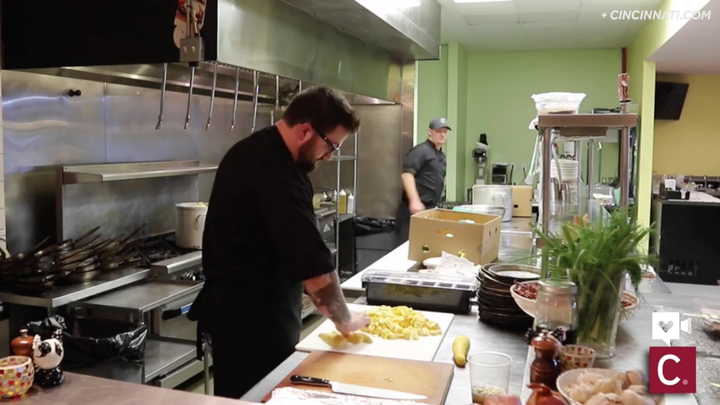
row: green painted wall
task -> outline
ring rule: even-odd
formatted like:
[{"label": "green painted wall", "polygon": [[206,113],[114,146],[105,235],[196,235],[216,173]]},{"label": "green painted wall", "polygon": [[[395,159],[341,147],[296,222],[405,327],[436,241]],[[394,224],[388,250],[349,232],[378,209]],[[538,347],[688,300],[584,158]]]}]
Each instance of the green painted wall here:
[{"label": "green painted wall", "polygon": [[[552,91],[584,92],[588,94],[583,103],[582,112],[590,112],[594,107],[617,107],[617,77],[621,69],[621,53],[619,49],[597,50],[473,53],[468,53],[460,45],[452,43],[441,48],[441,60],[418,62],[417,95],[417,120],[416,143],[426,138],[427,122],[436,116],[446,116],[454,126],[445,151],[448,156],[447,195],[448,200],[464,200],[467,188],[474,184],[474,162],[469,156],[481,133],[488,134],[491,162],[515,162],[514,182],[519,184],[523,181],[522,168],[523,163],[529,167],[535,139],[535,132],[528,129],[529,122],[537,114],[530,95]],[[617,168],[617,144],[603,144],[603,177],[615,177]]]},{"label": "green painted wall", "polygon": [[[617,90],[617,76],[621,70],[621,51],[617,49],[603,50],[542,51],[524,52],[468,53],[467,104],[467,129],[466,156],[474,147],[480,133],[488,134],[491,162],[504,162],[515,163],[513,181],[519,185],[523,180],[522,164],[530,165],[536,132],[528,129],[529,122],[536,116],[536,109],[530,95],[554,91],[581,92],[588,94],[581,107],[581,112],[588,112],[597,107],[614,107],[618,105]],[[602,177],[614,177],[617,165],[617,144],[604,144]],[[467,158],[465,187],[470,187],[474,182],[474,162]]]},{"label": "green painted wall", "polygon": [[441,59],[437,61],[427,61],[417,62],[416,115],[416,124],[415,143],[421,142],[427,139],[427,131],[429,122],[434,118],[447,115],[448,97],[448,46],[444,44],[441,48]]}]

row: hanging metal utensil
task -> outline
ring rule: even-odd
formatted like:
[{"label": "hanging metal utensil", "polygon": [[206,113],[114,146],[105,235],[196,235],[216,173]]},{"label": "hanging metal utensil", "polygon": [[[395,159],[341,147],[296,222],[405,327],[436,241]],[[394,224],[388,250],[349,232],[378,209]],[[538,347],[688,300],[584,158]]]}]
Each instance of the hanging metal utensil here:
[{"label": "hanging metal utensil", "polygon": [[157,130],[161,129],[162,122],[163,120],[164,104],[166,89],[168,70],[168,63],[163,63],[163,73],[161,85],[161,90],[160,111],[156,127],[156,131]]},{"label": "hanging metal utensil", "polygon": [[275,108],[276,110],[280,109],[280,80],[279,75],[275,75]]},{"label": "hanging metal utensil", "polygon": [[205,129],[209,130],[213,113],[216,89],[217,77],[217,71],[218,65],[217,60],[214,64],[213,75],[213,79],[211,93],[210,105],[209,110],[209,114]]},{"label": "hanging metal utensil", "polygon": [[191,66],[191,75],[189,85],[188,95],[187,108],[186,118],[185,120],[184,129],[187,129],[189,125],[190,117],[191,102],[192,98],[196,70],[196,66]]},{"label": "hanging metal utensil", "polygon": [[[186,5],[186,38],[194,38],[197,33],[197,21],[196,14],[193,8],[192,0],[189,0]],[[196,69],[198,62],[192,61],[188,63],[191,68],[191,74],[189,84],[187,108],[186,118],[185,120],[184,129],[188,129],[190,118],[190,113],[192,96],[194,85]]]},{"label": "hanging metal utensil", "polygon": [[272,109],[270,113],[271,119],[271,125],[275,125],[275,111],[279,110],[280,108],[280,80],[279,75],[275,75],[275,104],[274,109]]},{"label": "hanging metal utensil", "polygon": [[236,74],[235,89],[233,105],[232,118],[231,124],[230,131],[233,131],[235,126],[237,105],[239,93],[240,67],[236,68]]},{"label": "hanging metal utensil", "polygon": [[258,106],[259,90],[259,72],[254,70],[253,75],[253,111],[252,124],[251,133],[255,132],[257,121]]}]

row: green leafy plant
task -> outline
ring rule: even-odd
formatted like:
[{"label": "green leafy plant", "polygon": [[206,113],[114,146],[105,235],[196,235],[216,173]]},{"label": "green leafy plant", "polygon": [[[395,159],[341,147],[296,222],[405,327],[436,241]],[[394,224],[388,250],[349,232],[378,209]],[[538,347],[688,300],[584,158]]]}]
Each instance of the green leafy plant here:
[{"label": "green leafy plant", "polygon": [[578,285],[578,341],[595,345],[614,345],[621,300],[620,293],[627,273],[636,292],[642,278],[642,266],[654,263],[656,259],[651,255],[638,253],[638,245],[648,237],[652,230],[637,224],[635,217],[628,210],[620,209],[605,217],[591,223],[581,220],[570,223],[566,222],[561,225],[561,234],[550,234],[535,230],[546,246],[542,247],[543,265],[543,278],[559,280],[570,280]]}]

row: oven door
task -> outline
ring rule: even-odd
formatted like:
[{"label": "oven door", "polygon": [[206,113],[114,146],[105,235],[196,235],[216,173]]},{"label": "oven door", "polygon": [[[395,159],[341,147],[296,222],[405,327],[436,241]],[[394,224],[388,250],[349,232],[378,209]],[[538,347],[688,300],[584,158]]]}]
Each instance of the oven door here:
[{"label": "oven door", "polygon": [[188,319],[187,315],[198,293],[194,293],[180,297],[157,308],[152,311],[152,326],[151,331],[153,335],[157,335],[163,337],[196,341],[197,335],[197,323]]}]

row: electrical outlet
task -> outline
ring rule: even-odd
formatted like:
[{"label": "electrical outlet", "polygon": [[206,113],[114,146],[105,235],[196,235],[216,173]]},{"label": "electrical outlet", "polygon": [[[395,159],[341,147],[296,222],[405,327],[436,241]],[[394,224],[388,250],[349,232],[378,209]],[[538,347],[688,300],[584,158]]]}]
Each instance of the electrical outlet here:
[{"label": "electrical outlet", "polygon": [[180,62],[199,62],[203,61],[204,55],[204,45],[203,40],[199,37],[194,37],[190,38],[182,38],[180,42]]}]

